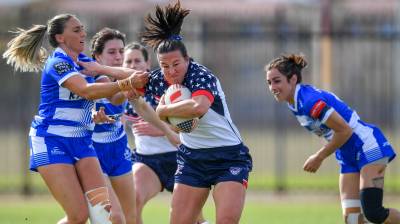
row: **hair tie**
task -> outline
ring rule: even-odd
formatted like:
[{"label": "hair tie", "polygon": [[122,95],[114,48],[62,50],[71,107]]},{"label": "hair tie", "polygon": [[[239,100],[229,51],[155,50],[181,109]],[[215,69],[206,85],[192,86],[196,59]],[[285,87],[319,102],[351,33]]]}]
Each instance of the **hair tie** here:
[{"label": "hair tie", "polygon": [[181,35],[177,34],[174,34],[170,36],[169,39],[169,40],[176,41],[182,41],[183,39]]}]

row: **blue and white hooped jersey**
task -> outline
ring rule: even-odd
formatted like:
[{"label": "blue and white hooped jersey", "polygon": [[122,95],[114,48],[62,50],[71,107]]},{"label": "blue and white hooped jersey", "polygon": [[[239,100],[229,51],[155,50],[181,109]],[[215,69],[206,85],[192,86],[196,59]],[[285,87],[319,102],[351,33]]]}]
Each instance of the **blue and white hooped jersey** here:
[{"label": "blue and white hooped jersey", "polygon": [[[164,153],[177,151],[177,147],[171,144],[168,139],[164,136],[150,136],[140,135],[134,134],[135,144],[135,149],[136,153],[143,155],[151,155]],[[129,102],[126,106],[125,111],[127,121],[131,117],[132,122],[138,122],[139,115],[136,112],[133,106]],[[159,102],[151,95],[144,95],[144,100],[151,106],[155,109]]]},{"label": "blue and white hooped jersey", "polygon": [[294,99],[294,105],[288,104],[288,106],[294,114],[301,125],[311,132],[323,137],[329,141],[333,135],[333,130],[326,126],[325,123],[334,110],[344,119],[353,130],[359,125],[359,121],[360,119],[356,112],[354,111],[335,95],[330,92],[318,89],[310,85],[298,84],[296,87]]},{"label": "blue and white hooped jersey", "polygon": [[108,124],[103,123],[95,125],[94,130],[92,137],[92,141],[99,143],[109,143],[114,142],[126,135],[124,129],[121,119],[124,111],[125,103],[121,105],[113,105],[107,98],[103,98],[95,101],[95,108],[97,112],[101,108],[99,107],[104,107],[106,115],[114,119],[116,122]]},{"label": "blue and white hooped jersey", "polygon": [[[208,97],[212,103],[207,113],[201,117],[197,128],[190,133],[180,133],[181,142],[188,147],[193,149],[210,148],[237,145],[242,142],[241,136],[231,119],[225,99],[225,95],[222,89],[219,81],[210,70],[190,59],[189,67],[182,84],[188,88],[192,93],[192,97],[199,95],[204,95]],[[163,74],[159,68],[158,70],[152,71],[147,85],[146,86],[146,93],[154,96],[158,100],[165,92],[169,85],[165,79]]]},{"label": "blue and white hooped jersey", "polygon": [[[85,99],[79,96],[62,86],[65,81],[72,76],[79,75],[86,79],[87,83],[93,83],[95,78],[84,75],[79,72],[82,68],[78,65],[60,48],[56,48],[47,60],[42,73],[41,88],[41,101],[38,113],[34,118],[31,125],[30,136],[43,136],[82,137],[91,136],[93,130],[94,124],[91,117],[91,111],[93,107],[93,102]],[[83,54],[79,54],[78,61],[91,61],[91,59]]]}]

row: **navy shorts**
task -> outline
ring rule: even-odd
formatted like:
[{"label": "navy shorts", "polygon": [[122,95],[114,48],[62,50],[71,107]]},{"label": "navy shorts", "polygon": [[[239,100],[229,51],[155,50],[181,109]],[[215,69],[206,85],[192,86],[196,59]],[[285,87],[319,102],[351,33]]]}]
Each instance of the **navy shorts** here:
[{"label": "navy shorts", "polygon": [[169,152],[157,154],[149,155],[144,155],[134,152],[132,158],[134,163],[137,162],[145,164],[149,167],[155,172],[159,179],[163,188],[172,193],[174,186],[174,175],[176,171],[177,167],[177,159],[176,161],[177,151],[172,151],[174,152]]},{"label": "navy shorts", "polygon": [[88,157],[96,157],[96,153],[93,147],[91,137],[72,137],[50,136],[46,137],[34,136],[29,136],[30,156],[30,170],[37,171],[37,167],[53,164],[71,164],[73,165],[80,159]]},{"label": "navy shorts", "polygon": [[359,123],[355,129],[353,130],[353,134],[347,142],[340,148],[336,152],[336,158],[338,162],[341,167],[340,173],[349,173],[360,172],[363,166],[373,163],[376,161],[386,157],[388,159],[389,163],[396,155],[392,147],[383,134],[380,129],[373,125],[358,121]]},{"label": "navy shorts", "polygon": [[116,141],[109,143],[99,143],[93,142],[93,145],[96,151],[102,170],[104,174],[110,177],[115,177],[123,175],[128,173],[132,171],[132,163],[131,159],[132,155],[131,151],[128,145],[127,137],[125,136],[121,138]]},{"label": "navy shorts", "polygon": [[175,176],[175,182],[195,187],[208,188],[221,182],[232,181],[238,182],[242,184],[247,188],[248,178],[250,172],[252,168],[252,160],[247,147],[240,143],[239,145],[214,148],[198,149],[191,149],[183,145],[179,147],[177,158],[178,167]]}]

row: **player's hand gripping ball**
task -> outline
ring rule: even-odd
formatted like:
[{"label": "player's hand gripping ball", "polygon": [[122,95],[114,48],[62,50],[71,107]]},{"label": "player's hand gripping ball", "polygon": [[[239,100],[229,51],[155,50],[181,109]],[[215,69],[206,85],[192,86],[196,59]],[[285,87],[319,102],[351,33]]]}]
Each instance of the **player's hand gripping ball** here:
[{"label": "player's hand gripping ball", "polygon": [[[191,94],[190,90],[186,87],[182,85],[178,84],[173,84],[175,85],[172,85],[166,90],[164,98],[165,104],[167,105],[179,102],[180,101],[188,99],[191,99]],[[192,118],[172,117],[168,117],[168,119],[169,123],[176,127],[180,132],[189,133],[193,131],[197,126],[199,121],[199,118]]]}]

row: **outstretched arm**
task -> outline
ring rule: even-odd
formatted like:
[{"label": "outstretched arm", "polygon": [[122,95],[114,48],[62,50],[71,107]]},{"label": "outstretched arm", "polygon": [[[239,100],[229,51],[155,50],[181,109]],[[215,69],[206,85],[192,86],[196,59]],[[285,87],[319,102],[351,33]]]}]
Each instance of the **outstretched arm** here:
[{"label": "outstretched arm", "polygon": [[160,119],[154,110],[149,104],[145,102],[143,98],[133,91],[129,91],[127,97],[129,101],[129,103],[133,104],[135,108],[135,111],[146,121],[152,124],[163,132],[170,142],[175,145],[179,145],[180,144],[179,135],[172,130],[171,129],[168,124],[160,120]]},{"label": "outstretched arm", "polygon": [[143,71],[138,71],[133,69],[122,67],[114,67],[98,64],[100,63],[94,62],[86,62],[78,61],[78,64],[85,68],[82,72],[82,73],[91,75],[96,74],[104,74],[112,77],[118,80],[124,79],[130,76],[131,74],[136,73],[142,73],[146,74],[149,72]]}]

